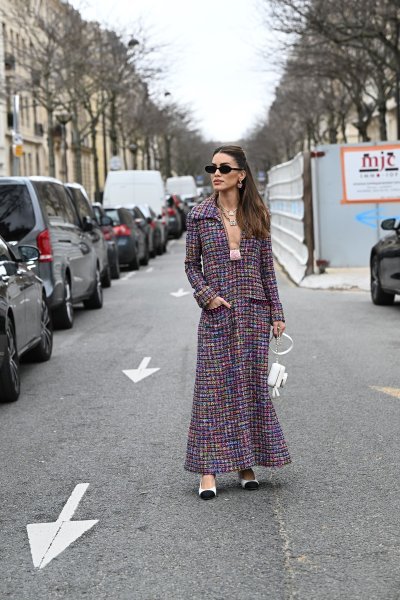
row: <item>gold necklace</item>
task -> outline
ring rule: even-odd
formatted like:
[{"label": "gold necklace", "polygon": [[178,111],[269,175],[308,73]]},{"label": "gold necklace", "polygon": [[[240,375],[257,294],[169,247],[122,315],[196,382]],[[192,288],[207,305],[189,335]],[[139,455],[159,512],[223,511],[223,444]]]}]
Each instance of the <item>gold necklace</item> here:
[{"label": "gold necklace", "polygon": [[221,210],[222,216],[226,218],[231,226],[237,226],[237,222],[235,214],[237,212],[238,208],[229,211],[224,207],[220,201],[218,203]]},{"label": "gold necklace", "polygon": [[223,217],[228,221],[231,226],[236,226],[237,224],[236,218],[234,216],[230,216],[226,215],[222,210]]},{"label": "gold necklace", "polygon": [[229,210],[224,207],[220,201],[219,204],[222,210],[228,214],[230,216],[234,216],[238,209],[238,206],[237,208],[233,210]]}]

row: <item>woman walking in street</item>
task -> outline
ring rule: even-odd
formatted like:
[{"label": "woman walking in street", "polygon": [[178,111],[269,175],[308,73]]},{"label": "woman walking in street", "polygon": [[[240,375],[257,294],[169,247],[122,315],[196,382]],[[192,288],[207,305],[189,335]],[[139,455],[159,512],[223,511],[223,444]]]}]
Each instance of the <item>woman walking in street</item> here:
[{"label": "woman walking in street", "polygon": [[196,299],[202,310],[198,332],[198,354],[192,415],[189,431],[185,469],[201,474],[199,494],[202,499],[210,499],[216,496],[216,474],[237,471],[242,488],[255,491],[259,485],[253,470],[253,466],[280,467],[291,462],[283,434],[268,392],[268,349],[271,325],[275,336],[281,335],[285,329],[284,316],[278,293],[272,257],[269,214],[261,199],[243,150],[237,146],[222,146],[215,150],[211,164],[205,168],[211,175],[214,194],[192,209],[187,218],[187,233],[185,269]]}]

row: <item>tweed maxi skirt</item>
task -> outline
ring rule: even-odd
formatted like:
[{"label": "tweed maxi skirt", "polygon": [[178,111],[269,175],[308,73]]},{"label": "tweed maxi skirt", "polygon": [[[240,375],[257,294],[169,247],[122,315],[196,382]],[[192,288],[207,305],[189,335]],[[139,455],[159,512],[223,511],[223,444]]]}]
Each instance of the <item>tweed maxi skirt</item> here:
[{"label": "tweed maxi skirt", "polygon": [[249,468],[258,465],[269,467],[280,467],[290,462],[290,457],[280,425],[269,395],[268,384],[268,355],[270,328],[270,307],[267,301],[245,298],[233,302],[231,309],[222,305],[215,309],[202,309],[198,332],[198,352],[193,406],[189,430],[185,470],[203,474],[221,473]]}]

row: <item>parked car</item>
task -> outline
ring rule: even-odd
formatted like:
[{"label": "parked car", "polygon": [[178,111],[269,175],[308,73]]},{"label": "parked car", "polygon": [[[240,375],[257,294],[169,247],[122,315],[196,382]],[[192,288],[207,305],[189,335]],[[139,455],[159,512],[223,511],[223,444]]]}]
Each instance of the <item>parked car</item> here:
[{"label": "parked car", "polygon": [[119,279],[120,275],[120,270],[118,253],[117,240],[112,224],[112,219],[108,216],[106,214],[103,207],[100,203],[94,203],[92,205],[95,217],[97,222],[100,226],[105,240],[106,240],[108,249],[108,259],[112,279]]},{"label": "parked car", "polygon": [[103,300],[99,264],[90,233],[93,229],[93,223],[86,220],[81,224],[71,199],[62,183],[56,179],[45,177],[9,177],[0,179],[0,234],[9,243],[38,246],[40,257],[36,267],[37,273],[43,281],[49,306],[52,311],[54,326],[67,329],[73,327],[73,304],[83,301],[86,308],[102,308]]},{"label": "parked car", "polygon": [[89,232],[97,257],[100,270],[101,283],[103,288],[109,288],[111,285],[111,271],[108,259],[108,247],[100,226],[97,221],[86,191],[83,186],[77,183],[67,183],[65,186],[72,200],[79,218],[81,228],[84,228],[84,223],[91,223],[93,227]]},{"label": "parked car", "polygon": [[104,191],[103,207],[115,207],[119,206],[127,208],[131,208],[136,205],[147,204],[151,206],[156,213],[158,218],[162,218],[162,211],[164,204],[164,198],[165,194],[163,180],[160,172],[153,170],[123,170],[119,171],[110,171],[107,176]]},{"label": "parked car", "polygon": [[396,294],[400,294],[400,220],[393,218],[382,220],[381,226],[383,230],[392,232],[373,246],[370,257],[371,295],[373,303],[377,305],[389,305],[393,304]]},{"label": "parked car", "polygon": [[167,236],[165,227],[163,224],[162,220],[157,219],[157,216],[153,209],[147,204],[143,204],[139,206],[141,211],[146,219],[150,227],[151,242],[150,245],[151,250],[150,255],[153,259],[156,255],[160,255],[164,252],[164,248],[166,245]]},{"label": "parked car", "polygon": [[43,283],[33,269],[34,264],[38,262],[40,254],[37,248],[26,245],[21,245],[17,248],[11,248],[0,236],[0,402],[8,402],[17,400],[20,392],[20,383],[19,360],[24,355],[31,360],[41,362],[49,360],[52,354],[53,338],[53,331],[51,318]]},{"label": "parked car", "polygon": [[180,238],[184,230],[182,217],[177,205],[181,201],[174,194],[166,197],[166,210],[168,217],[168,232],[169,236],[178,239]]},{"label": "parked car", "polygon": [[119,261],[121,265],[127,265],[129,269],[134,270],[139,269],[141,260],[143,260],[146,245],[144,235],[135,221],[130,211],[122,207],[105,208],[106,215],[112,219],[114,231],[116,235],[119,257]]},{"label": "parked car", "polygon": [[141,265],[145,266],[148,264],[150,256],[153,255],[153,251],[152,242],[153,244],[152,230],[148,222],[143,213],[138,206],[134,206],[129,209],[136,223],[143,234],[145,241],[145,252],[144,256],[141,261]]},{"label": "parked car", "polygon": [[120,171],[110,171],[107,176],[104,192],[103,207],[114,207],[119,206],[127,208],[131,210],[136,206],[148,205],[153,209],[164,232],[168,231],[168,217],[165,205],[165,192],[163,182],[160,171],[150,170],[124,170]]},{"label": "parked car", "polygon": [[166,181],[166,188],[168,195],[171,195],[175,200],[175,204],[181,215],[183,228],[186,231],[186,217],[191,208],[199,202],[200,200],[195,180],[193,176],[185,175],[187,176],[169,177]]}]

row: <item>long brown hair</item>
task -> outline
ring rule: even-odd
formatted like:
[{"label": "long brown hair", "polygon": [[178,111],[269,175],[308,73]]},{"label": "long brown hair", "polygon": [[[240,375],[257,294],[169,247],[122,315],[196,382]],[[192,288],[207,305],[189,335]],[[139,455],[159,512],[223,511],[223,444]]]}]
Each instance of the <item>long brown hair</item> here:
[{"label": "long brown hair", "polygon": [[237,162],[238,167],[246,171],[246,175],[242,182],[242,188],[239,189],[239,203],[236,217],[239,226],[245,233],[247,237],[266,238],[270,235],[270,215],[259,193],[250,168],[247,161],[244,151],[241,147],[233,145],[219,146],[213,153],[213,156],[220,152],[227,154],[233,158]]}]

